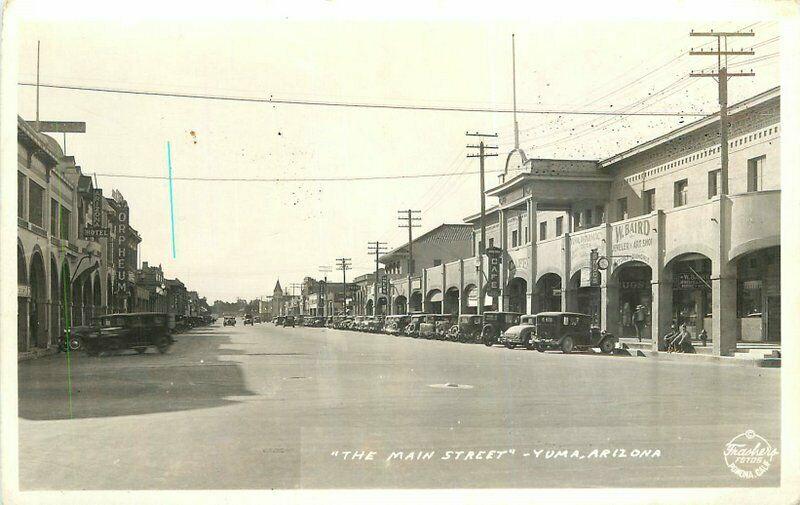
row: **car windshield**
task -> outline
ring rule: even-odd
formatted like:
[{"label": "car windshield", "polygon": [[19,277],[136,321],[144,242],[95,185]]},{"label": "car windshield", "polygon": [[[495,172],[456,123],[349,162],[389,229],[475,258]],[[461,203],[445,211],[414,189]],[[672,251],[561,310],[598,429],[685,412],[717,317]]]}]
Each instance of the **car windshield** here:
[{"label": "car windshield", "polygon": [[111,317],[102,318],[101,321],[103,327],[107,327],[124,326],[124,316],[113,316]]}]

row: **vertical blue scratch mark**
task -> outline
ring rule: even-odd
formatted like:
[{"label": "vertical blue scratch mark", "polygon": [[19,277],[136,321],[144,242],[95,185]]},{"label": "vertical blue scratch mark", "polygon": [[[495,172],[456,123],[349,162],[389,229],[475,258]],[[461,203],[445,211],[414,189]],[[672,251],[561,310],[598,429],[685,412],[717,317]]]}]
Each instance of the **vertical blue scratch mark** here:
[{"label": "vertical blue scratch mark", "polygon": [[172,256],[174,260],[176,257],[175,229],[174,218],[174,208],[173,187],[173,183],[171,159],[171,148],[169,140],[167,143],[167,158],[168,164],[169,186],[170,215],[171,223],[171,234]]}]

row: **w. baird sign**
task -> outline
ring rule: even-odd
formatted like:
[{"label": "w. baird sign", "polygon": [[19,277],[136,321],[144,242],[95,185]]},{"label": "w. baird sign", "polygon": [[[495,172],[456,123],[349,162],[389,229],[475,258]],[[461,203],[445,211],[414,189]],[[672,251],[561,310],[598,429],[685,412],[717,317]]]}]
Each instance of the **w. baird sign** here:
[{"label": "w. baird sign", "polygon": [[651,223],[651,217],[638,220],[622,223],[613,226],[612,233],[612,255],[621,257],[627,260],[636,260],[648,262],[656,240],[656,229]]}]

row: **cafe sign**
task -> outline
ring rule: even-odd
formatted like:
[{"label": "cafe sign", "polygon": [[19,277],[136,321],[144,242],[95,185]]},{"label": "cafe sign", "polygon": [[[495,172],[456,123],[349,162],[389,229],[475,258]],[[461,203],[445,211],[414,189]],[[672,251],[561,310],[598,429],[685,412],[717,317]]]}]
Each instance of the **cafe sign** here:
[{"label": "cafe sign", "polygon": [[499,296],[501,291],[500,284],[500,276],[502,265],[502,249],[495,247],[488,247],[485,252],[488,258],[487,288],[486,293],[488,296],[495,297]]},{"label": "cafe sign", "polygon": [[650,255],[656,239],[656,231],[650,222],[650,217],[638,220],[619,224],[613,226],[612,233],[612,256],[618,257],[618,263],[631,260],[636,260],[649,263]]}]

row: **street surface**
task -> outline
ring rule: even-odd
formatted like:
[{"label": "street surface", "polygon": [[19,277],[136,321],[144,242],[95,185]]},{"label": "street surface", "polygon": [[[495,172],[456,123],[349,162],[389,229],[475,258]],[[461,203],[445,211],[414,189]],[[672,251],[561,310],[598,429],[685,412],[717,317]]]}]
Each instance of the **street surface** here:
[{"label": "street surface", "polygon": [[[278,328],[269,323],[252,326],[221,327],[222,322],[180,334],[169,352],[91,357],[78,353],[71,358],[71,414],[65,354],[19,363],[20,489],[177,489],[553,487],[776,486],[779,482],[779,459],[761,478],[747,481],[734,475],[723,463],[724,445],[750,428],[780,450],[780,370],[602,355],[546,353],[317,328]],[[568,451],[556,458],[546,451]]]}]

